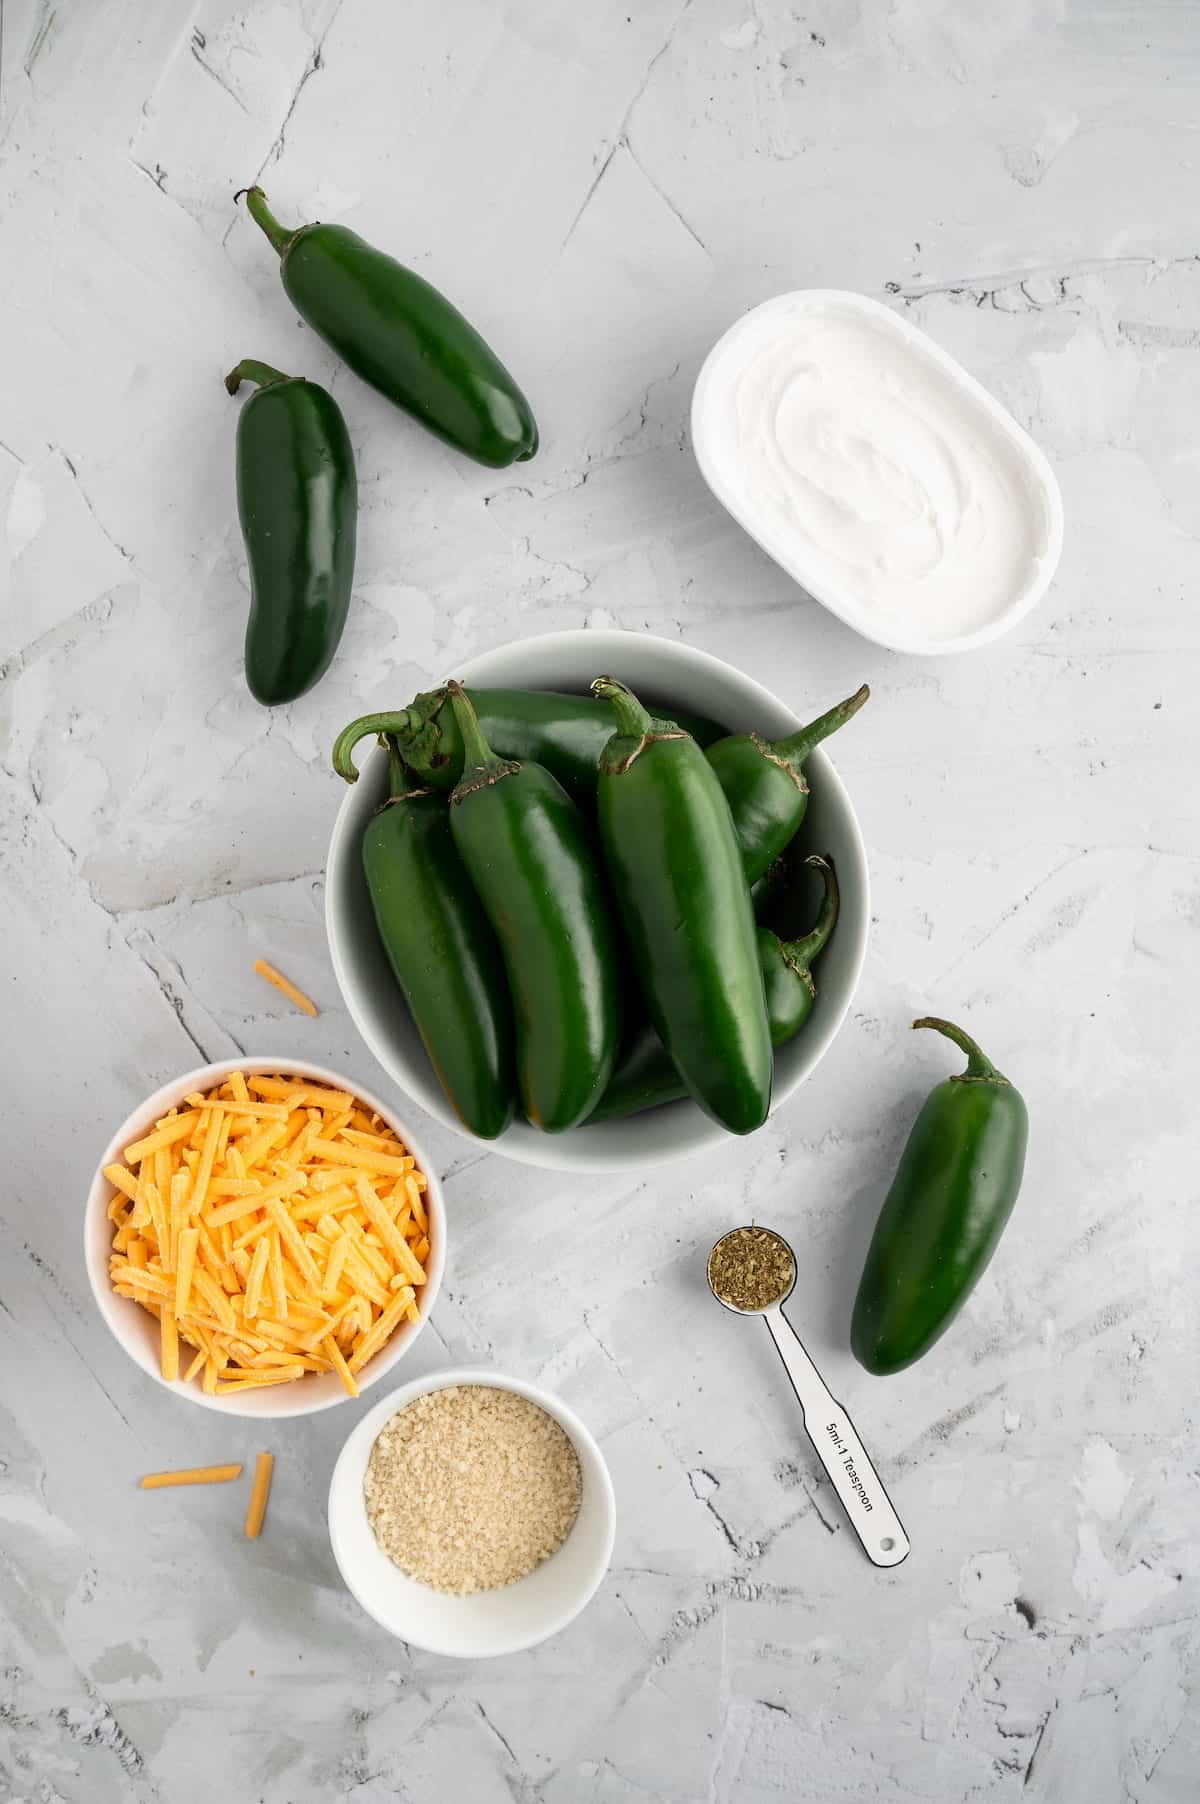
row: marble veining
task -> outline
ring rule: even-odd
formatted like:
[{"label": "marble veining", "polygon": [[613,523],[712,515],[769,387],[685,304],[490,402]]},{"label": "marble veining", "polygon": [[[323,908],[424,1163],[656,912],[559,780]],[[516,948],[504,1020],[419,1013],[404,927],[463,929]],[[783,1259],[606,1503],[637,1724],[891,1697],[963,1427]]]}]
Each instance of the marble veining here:
[{"label": "marble veining", "polygon": [[[666,0],[388,6],[382,0],[6,1],[0,16],[0,507],[7,552],[0,622],[0,972],[5,1018],[0,1355],[0,1797],[25,1804],[471,1800],[471,1804],[776,1804],[777,1799],[1186,1804],[1198,1784],[1195,1123],[1200,817],[1195,809],[1200,261],[1193,178],[1200,30],[1191,8],[872,1]],[[252,1545],[220,1491],[141,1496],[133,1482],[147,1468],[254,1456],[260,1435],[179,1404],[138,1375],[93,1314],[80,1258],[80,1208],[91,1163],[116,1121],[166,1075],[236,1052],[305,1056],[383,1083],[339,1003],[324,947],[321,867],[339,792],[327,751],[350,714],[408,698],[475,650],[581,624],[674,635],[730,659],[809,712],[869,680],[875,699],[835,748],[869,842],[876,925],[853,1015],[813,1081],[756,1137],[662,1172],[565,1183],[418,1123],[445,1171],[455,1244],[442,1302],[409,1370],[487,1360],[559,1388],[604,1442],[621,1508],[613,1572],[584,1618],[523,1657],[468,1667],[413,1653],[375,1630],[340,1587],[320,1502],[355,1405],[280,1430],[269,1529]],[[928,663],[872,647],[803,597],[711,500],[688,447],[687,401],[704,352],[741,309],[805,284],[861,289],[914,319],[998,395],[1052,458],[1065,495],[1067,551],[1048,601],[986,652]],[[905,1024],[927,1008],[969,1020],[1028,1096],[1034,1126],[1027,1186],[1003,1249],[960,1324],[920,1367],[872,1381],[847,1354],[848,1307],[874,1215],[917,1102],[948,1061]],[[497,473],[458,460],[351,378],[289,310],[266,244],[232,206],[233,190],[260,177],[283,218],[336,217],[393,249],[458,299],[521,376],[544,432],[535,463]],[[267,715],[240,676],[247,575],[232,502],[235,407],[220,377],[248,355],[331,382],[352,429],[363,499],[356,601],[340,656],[315,694]],[[800,1435],[771,1348],[707,1298],[703,1248],[748,1215],[781,1226],[800,1253],[795,1317],[875,1455],[915,1543],[909,1563],[883,1575],[864,1562]],[[252,972],[268,956],[317,998],[319,1019],[296,1016]]]}]

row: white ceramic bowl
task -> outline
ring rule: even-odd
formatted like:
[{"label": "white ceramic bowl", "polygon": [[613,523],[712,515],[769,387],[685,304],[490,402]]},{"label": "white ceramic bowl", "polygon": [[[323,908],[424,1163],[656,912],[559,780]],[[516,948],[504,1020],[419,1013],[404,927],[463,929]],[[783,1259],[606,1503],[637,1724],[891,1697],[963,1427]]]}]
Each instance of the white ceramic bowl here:
[{"label": "white ceramic bowl", "polygon": [[[759,683],[708,653],[657,637],[621,631],[564,631],[511,644],[468,661],[453,673],[473,685],[584,692],[595,675],[610,672],[648,701],[714,719],[734,733],[754,729],[775,738],[801,726],[800,718]],[[326,923],[334,971],[351,1017],[388,1075],[443,1124],[465,1134],[433,1073],[379,941],[362,870],[361,844],[367,822],[386,794],[386,757],[377,747],[363,758],[360,777],[343,798],[331,838],[326,873]],[[781,1106],[813,1071],[837,1033],[857,985],[865,955],[869,916],[868,880],[864,849],[853,806],[826,752],[818,747],[806,767],[812,795],[802,834],[808,847],[831,854],[838,872],[842,900],[838,927],[816,970],[818,1002],[802,1034],[776,1054],[774,1108]],[[583,1126],[562,1135],[547,1135],[518,1120],[494,1142],[479,1142],[523,1163],[558,1169],[616,1170],[663,1163],[726,1142],[728,1134],[688,1100],[626,1119]],[[814,694],[802,698],[806,718],[813,718],[837,698]]]},{"label": "white ceramic bowl", "polygon": [[[694,388],[691,416],[692,445],[700,470],[714,495],[753,539],[814,598],[863,636],[897,652],[934,655],[964,651],[991,642],[1010,629],[1042,599],[1058,567],[1063,543],[1063,510],[1059,485],[1044,454],[1008,411],[944,349],[905,318],[873,298],[847,291],[813,289],[784,294],[767,301],[740,317],[714,345],[701,368]],[[868,610],[848,587],[838,585],[805,557],[803,543],[790,537],[777,512],[764,504],[745,475],[736,440],[735,398],[738,382],[758,350],[786,327],[803,321],[808,312],[830,307],[863,318],[895,344],[896,358],[921,364],[962,411],[972,443],[992,443],[1020,467],[1029,505],[1033,551],[1022,581],[1005,607],[980,626],[941,637]]]},{"label": "white ceramic bowl", "polygon": [[[350,1433],[335,1467],[329,1491],[328,1518],[333,1553],[345,1583],[363,1609],[384,1628],[411,1645],[441,1655],[476,1658],[515,1653],[539,1643],[563,1628],[582,1611],[601,1583],[612,1556],[616,1517],[614,1493],[606,1462],[590,1431],[559,1398],[523,1381],[486,1370],[444,1370],[393,1391],[376,1404]],[[439,1592],[404,1575],[379,1548],[366,1513],[363,1482],[374,1441],[391,1416],[423,1394],[456,1385],[491,1385],[527,1398],[557,1420],[572,1441],[581,1464],[582,1492],[579,1514],[562,1548],[523,1579],[504,1588],[461,1597]]]},{"label": "white ceramic bowl", "polygon": [[369,1091],[331,1071],[286,1055],[275,1059],[236,1059],[206,1065],[164,1085],[129,1116],[108,1144],[97,1165],[84,1212],[84,1251],[86,1268],[97,1308],[116,1339],[141,1370],[178,1397],[233,1417],[280,1418],[312,1414],[349,1399],[337,1374],[308,1374],[296,1381],[233,1397],[206,1394],[198,1383],[168,1382],[161,1377],[159,1328],[156,1319],[132,1300],[116,1295],[108,1271],[113,1228],[106,1211],[114,1189],[104,1175],[104,1166],[121,1160],[123,1148],[148,1133],[159,1118],[193,1091],[207,1091],[238,1069],[248,1075],[288,1074],[350,1092],[387,1122],[403,1141],[428,1180],[424,1199],[429,1221],[430,1254],[426,1265],[427,1282],[418,1295],[419,1321],[404,1323],[357,1377],[362,1391],[375,1385],[394,1369],[416,1340],[436,1300],[445,1263],[446,1245],[445,1211],[438,1177],[423,1149],[393,1109]]}]

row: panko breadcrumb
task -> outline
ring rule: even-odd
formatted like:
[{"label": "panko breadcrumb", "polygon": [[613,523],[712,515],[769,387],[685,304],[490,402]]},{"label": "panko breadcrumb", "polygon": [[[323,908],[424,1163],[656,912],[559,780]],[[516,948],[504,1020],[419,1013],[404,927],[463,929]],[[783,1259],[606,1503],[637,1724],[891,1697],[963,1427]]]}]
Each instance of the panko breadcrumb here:
[{"label": "panko breadcrumb", "polygon": [[571,1530],[580,1508],[582,1478],[576,1449],[559,1423],[539,1406],[514,1393],[491,1385],[448,1386],[421,1396],[392,1416],[372,1447],[363,1485],[368,1518],[381,1549],[408,1576],[437,1590],[460,1596],[517,1582],[558,1550]]}]

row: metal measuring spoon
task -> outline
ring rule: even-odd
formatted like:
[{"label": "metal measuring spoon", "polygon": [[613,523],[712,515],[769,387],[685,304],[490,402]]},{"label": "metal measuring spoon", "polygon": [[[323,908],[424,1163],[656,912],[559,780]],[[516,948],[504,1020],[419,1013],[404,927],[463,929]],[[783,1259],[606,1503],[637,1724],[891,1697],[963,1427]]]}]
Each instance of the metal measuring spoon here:
[{"label": "metal measuring spoon", "polygon": [[869,1559],[878,1567],[892,1567],[905,1560],[910,1550],[909,1539],[843,1405],[832,1396],[782,1308],[795,1286],[797,1266],[790,1244],[772,1230],[755,1227],[755,1234],[770,1236],[787,1255],[791,1270],[779,1295],[754,1307],[741,1307],[720,1294],[713,1279],[713,1259],[721,1247],[742,1229],[732,1230],[713,1246],[707,1264],[708,1283],[717,1301],[733,1314],[762,1316],[800,1404],[806,1432]]}]

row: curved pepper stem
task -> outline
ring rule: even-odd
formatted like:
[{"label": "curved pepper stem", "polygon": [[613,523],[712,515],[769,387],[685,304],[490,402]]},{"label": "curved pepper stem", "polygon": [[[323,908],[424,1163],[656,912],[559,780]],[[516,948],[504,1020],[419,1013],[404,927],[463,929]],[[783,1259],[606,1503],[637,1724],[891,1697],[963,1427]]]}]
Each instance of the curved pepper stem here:
[{"label": "curved pepper stem", "polygon": [[840,893],[835,870],[831,862],[823,855],[813,854],[804,859],[806,864],[819,870],[824,884],[824,895],[816,921],[808,934],[799,939],[782,942],[782,950],[790,962],[797,966],[807,969],[828,943],[837,922],[840,905]]},{"label": "curved pepper stem", "polygon": [[469,767],[475,769],[491,769],[511,766],[513,761],[501,759],[492,749],[485,738],[474,707],[460,682],[452,681],[447,684],[447,692],[464,745],[464,772]]},{"label": "curved pepper stem", "polygon": [[600,676],[590,684],[591,693],[599,699],[609,699],[613,705],[617,734],[623,737],[644,738],[652,734],[654,722],[648,712],[633,693],[623,684],[608,676]]},{"label": "curved pepper stem", "polygon": [[864,684],[856,692],[792,735],[771,743],[770,750],[798,773],[815,746],[836,731],[858,712],[870,696],[869,686]]},{"label": "curved pepper stem", "polygon": [[413,708],[397,711],[369,714],[358,718],[343,729],[335,741],[332,753],[333,768],[347,783],[355,783],[359,774],[352,757],[353,748],[363,737],[372,736],[382,738],[392,735],[402,735],[416,731],[422,723],[419,716]]},{"label": "curved pepper stem", "polygon": [[244,359],[224,379],[225,387],[230,395],[236,395],[243,380],[251,382],[260,387],[265,387],[281,382],[294,380],[294,378],[265,363],[252,359]]},{"label": "curved pepper stem", "polygon": [[960,1028],[940,1018],[922,1017],[912,1023],[913,1029],[930,1028],[942,1034],[953,1042],[967,1056],[968,1062],[967,1070],[960,1076],[967,1079],[984,1080],[1006,1084],[1010,1081],[1003,1076],[986,1056],[975,1041]]},{"label": "curved pepper stem", "polygon": [[245,194],[247,202],[247,208],[251,217],[261,228],[281,258],[299,228],[287,228],[275,219],[268,206],[264,192],[258,185],[238,191],[235,201]]}]

